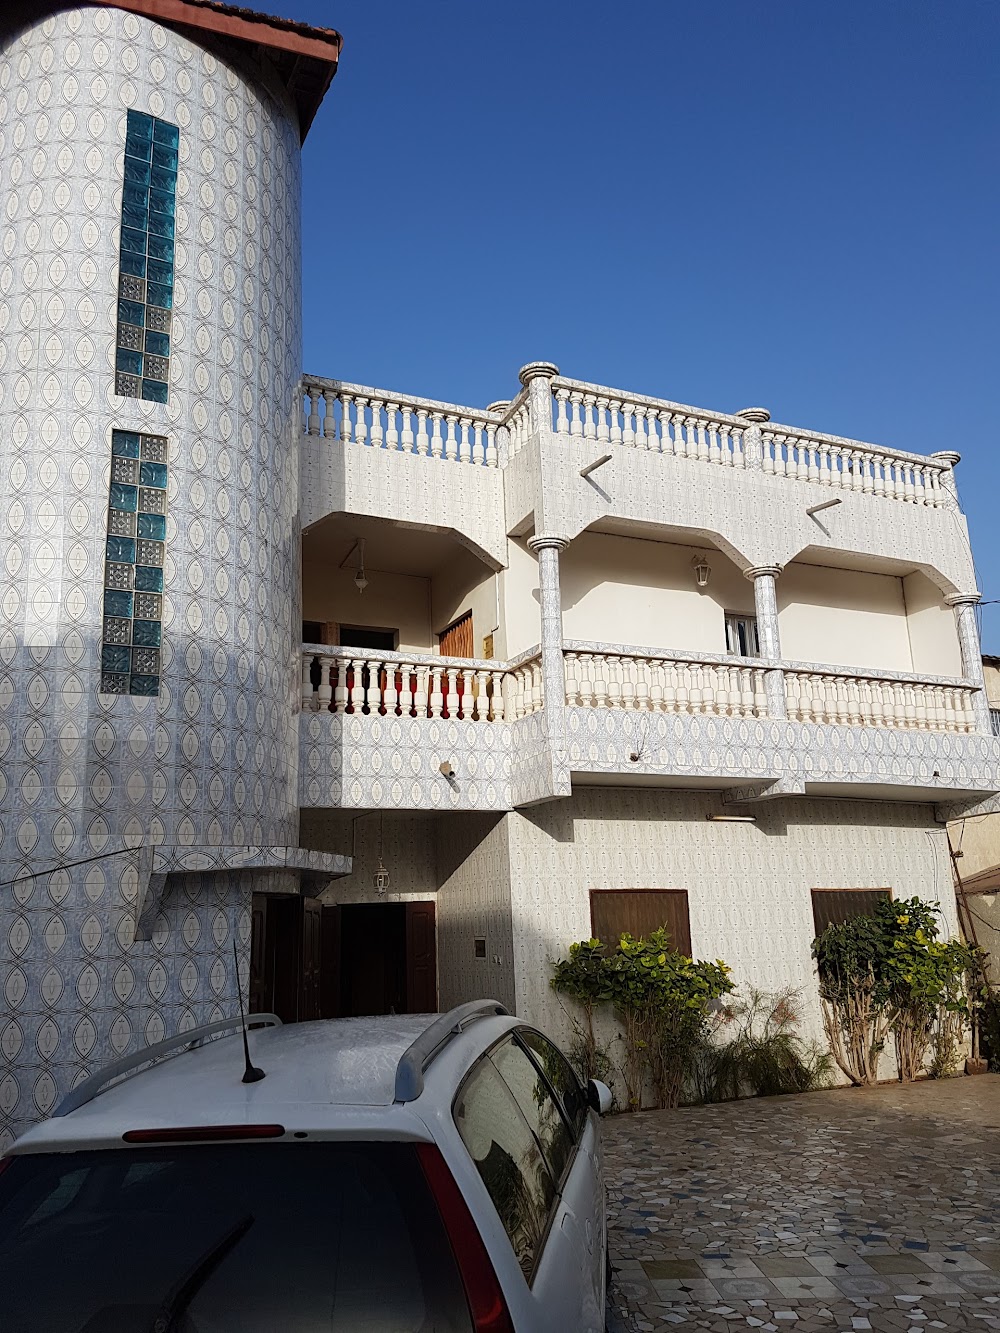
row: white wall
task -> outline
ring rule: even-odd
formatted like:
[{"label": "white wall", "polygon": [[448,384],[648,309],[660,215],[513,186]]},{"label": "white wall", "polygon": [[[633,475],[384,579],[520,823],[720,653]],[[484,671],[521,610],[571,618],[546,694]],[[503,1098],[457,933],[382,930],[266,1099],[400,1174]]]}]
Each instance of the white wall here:
[{"label": "white wall", "polygon": [[520,539],[510,539],[508,543],[508,566],[501,578],[501,589],[505,638],[505,656],[513,657],[539,643],[541,635],[540,626],[540,610],[538,598],[538,570],[536,558]]},{"label": "white wall", "polygon": [[[560,563],[564,635],[573,639],[717,653],[726,653],[725,614],[728,610],[754,613],[753,587],[727,557],[713,548],[698,548],[586,531],[574,540],[562,554]],[[691,561],[698,554],[707,554],[712,571],[708,587],[698,590]]]},{"label": "white wall", "polygon": [[961,654],[954,613],[944,602],[942,593],[923,573],[915,572],[902,580],[913,670],[921,674],[948,676],[962,676]]},{"label": "white wall", "polygon": [[430,579],[373,570],[366,571],[370,584],[361,594],[354,583],[356,570],[324,569],[312,562],[303,569],[303,619],[399,631],[399,650],[426,653],[436,649],[437,640],[431,629]]},{"label": "white wall", "polygon": [[[508,831],[502,815],[470,815],[461,817],[441,817],[436,824],[437,865],[440,884],[437,913],[440,1004],[442,1011],[473,999],[496,998],[513,1011],[514,993]],[[486,939],[486,959],[475,959],[475,938]]]},{"label": "white wall", "polygon": [[886,575],[792,563],[785,567],[777,582],[781,652],[786,660],[901,671],[913,671],[902,580]]}]

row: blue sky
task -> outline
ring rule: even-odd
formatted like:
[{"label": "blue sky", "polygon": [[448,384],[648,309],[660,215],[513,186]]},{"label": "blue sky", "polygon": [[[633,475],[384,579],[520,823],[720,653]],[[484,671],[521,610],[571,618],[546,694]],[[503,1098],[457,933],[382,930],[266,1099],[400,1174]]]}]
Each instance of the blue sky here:
[{"label": "blue sky", "polygon": [[[1000,598],[1000,551],[995,534],[1000,445],[996,323],[1000,300],[997,254],[1000,13],[996,0],[688,0],[598,5],[592,0],[486,3],[481,0],[276,0],[274,12],[339,29],[346,38],[341,67],[306,144],[304,177],[305,369],[474,405],[513,395],[518,366],[532,359],[553,359],[566,374],[724,410],[764,404],[777,420],[921,452],[954,447],[964,455],[957,475],[972,532],[984,598]],[[983,608],[984,648],[1000,654],[1000,606]]]}]

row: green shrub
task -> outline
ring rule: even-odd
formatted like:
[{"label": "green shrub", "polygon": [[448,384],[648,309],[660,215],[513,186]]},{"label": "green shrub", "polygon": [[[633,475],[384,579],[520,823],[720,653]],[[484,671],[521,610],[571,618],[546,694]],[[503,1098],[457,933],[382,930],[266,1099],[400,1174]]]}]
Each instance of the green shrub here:
[{"label": "green shrub", "polygon": [[[797,1033],[799,1020],[795,1005],[797,992],[790,988],[772,995],[750,987],[746,999],[729,1004],[722,1010],[714,1039],[705,1043],[698,1057],[697,1085],[703,1101],[717,1102],[755,1095],[768,1096],[805,1092],[828,1085],[833,1063],[830,1055],[813,1043],[807,1043]],[[733,1033],[724,1042],[718,1039],[723,1032]]]}]

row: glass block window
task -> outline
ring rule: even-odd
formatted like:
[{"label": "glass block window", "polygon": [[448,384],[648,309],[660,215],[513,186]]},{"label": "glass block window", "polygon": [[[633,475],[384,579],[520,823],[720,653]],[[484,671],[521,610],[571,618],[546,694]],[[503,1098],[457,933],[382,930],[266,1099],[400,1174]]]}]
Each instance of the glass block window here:
[{"label": "glass block window", "polygon": [[112,459],[107,532],[100,692],[104,693],[155,696],[160,692],[163,572],[166,529],[167,441],[164,437],[115,430],[112,434]]},{"label": "glass block window", "polygon": [[115,392],[122,396],[167,403],[174,272],[174,239],[179,133],[178,127],[140,112],[129,110],[127,118],[120,253]]}]

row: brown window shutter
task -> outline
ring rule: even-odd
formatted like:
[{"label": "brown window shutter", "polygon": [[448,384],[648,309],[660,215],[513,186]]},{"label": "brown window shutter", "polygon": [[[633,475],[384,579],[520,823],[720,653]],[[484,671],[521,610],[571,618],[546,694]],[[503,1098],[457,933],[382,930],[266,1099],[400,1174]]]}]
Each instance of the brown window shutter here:
[{"label": "brown window shutter", "polygon": [[439,646],[441,655],[451,657],[474,658],[472,614],[470,610],[439,634]]},{"label": "brown window shutter", "polygon": [[592,890],[590,895],[592,932],[594,936],[613,949],[624,932],[636,937],[647,936],[654,930],[663,927],[667,928],[673,948],[687,956],[692,956],[687,892],[682,890],[630,889],[626,890]]},{"label": "brown window shutter", "polygon": [[839,925],[859,915],[871,915],[880,899],[891,897],[891,888],[873,889],[815,889],[811,890],[815,933],[819,936],[829,925]]}]

